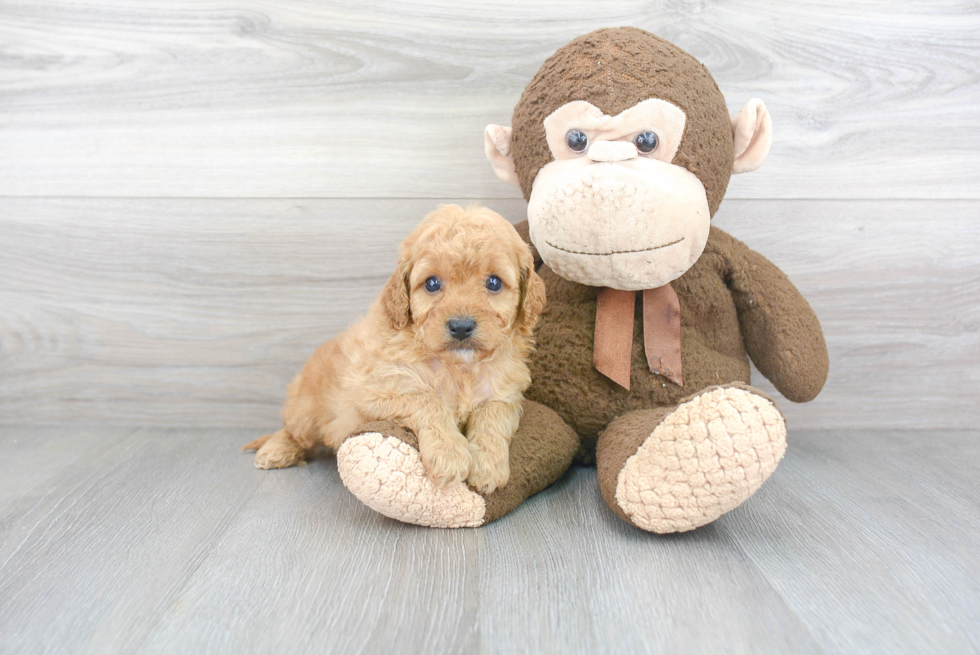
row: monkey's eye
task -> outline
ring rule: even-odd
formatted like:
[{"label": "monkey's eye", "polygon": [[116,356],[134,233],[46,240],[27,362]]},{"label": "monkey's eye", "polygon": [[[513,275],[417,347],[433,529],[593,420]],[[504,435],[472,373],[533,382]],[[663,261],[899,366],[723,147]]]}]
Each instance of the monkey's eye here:
[{"label": "monkey's eye", "polygon": [[501,290],[503,285],[499,277],[495,275],[490,275],[487,279],[485,283],[486,288],[491,292],[497,292]]},{"label": "monkey's eye", "polygon": [[570,150],[577,153],[581,153],[585,151],[589,144],[589,140],[586,134],[581,131],[576,129],[572,129],[567,132],[566,137],[566,143]]},{"label": "monkey's eye", "polygon": [[647,154],[655,150],[659,142],[657,134],[652,131],[644,131],[636,136],[633,141],[634,144],[640,153]]},{"label": "monkey's eye", "polygon": [[440,279],[436,276],[432,276],[425,280],[424,285],[426,290],[430,293],[435,293],[439,291],[442,287]]}]

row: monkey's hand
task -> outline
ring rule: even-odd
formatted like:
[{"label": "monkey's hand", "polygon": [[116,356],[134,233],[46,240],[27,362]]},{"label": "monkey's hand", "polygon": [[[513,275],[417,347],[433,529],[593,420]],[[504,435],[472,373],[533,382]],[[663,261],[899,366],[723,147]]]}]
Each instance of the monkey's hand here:
[{"label": "monkey's hand", "polygon": [[816,397],[825,383],[829,366],[827,348],[819,321],[808,303],[784,273],[765,258],[724,232],[712,227],[711,238],[727,256],[729,262],[728,281],[738,312],[742,334],[749,354],[758,368],[787,399],[796,402],[806,402]]}]

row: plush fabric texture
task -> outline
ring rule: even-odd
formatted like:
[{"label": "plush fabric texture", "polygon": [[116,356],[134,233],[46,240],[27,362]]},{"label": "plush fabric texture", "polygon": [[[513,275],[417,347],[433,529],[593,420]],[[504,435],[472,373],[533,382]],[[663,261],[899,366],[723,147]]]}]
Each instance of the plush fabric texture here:
[{"label": "plush fabric texture", "polygon": [[[482,496],[470,488],[434,489],[425,476],[414,435],[395,426],[367,426],[342,445],[337,457],[345,483],[360,500],[401,521],[449,527],[481,525],[501,517],[560,477],[573,460],[598,464],[601,493],[614,512],[637,527],[654,532],[686,531],[713,520],[749,497],[774,470],[785,450],[785,422],[772,400],[750,387],[750,357],[786,398],[800,402],[815,398],[826,380],[829,360],[819,322],[806,301],[777,267],[736,239],[709,225],[734,170],[752,170],[764,161],[771,138],[771,122],[762,102],[751,101],[733,123],[722,95],[706,68],[682,49],[640,29],[602,29],[571,41],[548,59],[528,85],[514,111],[512,131],[493,125],[485,132],[485,149],[501,180],[518,181],[529,202],[537,242],[530,247],[549,298],[536,329],[536,349],[528,363],[532,379],[519,428],[510,445],[511,480],[496,492]],[[594,129],[609,129],[659,104],[650,99],[672,103],[684,114],[683,132],[670,162],[653,159],[697,188],[697,193],[678,191],[670,175],[654,175],[656,183],[594,185],[595,175],[631,170],[632,145],[599,145],[599,164],[585,157],[553,159],[545,119],[551,117],[553,142],[562,140],[562,116],[577,112],[595,121]],[[649,316],[675,328],[679,311],[680,369],[669,376],[652,372],[645,352],[644,303],[634,303],[616,323],[633,321],[632,339],[626,343],[628,390],[603,375],[593,365],[599,285],[628,291],[661,287],[668,282],[676,295]],[[703,220],[694,251],[657,284],[630,285],[628,277],[653,259],[648,254],[611,269],[620,286],[581,275],[587,266],[552,259],[552,249],[593,258],[655,250],[641,242],[691,211]],[[631,202],[650,207],[642,192],[659,196],[663,180],[679,206],[657,214],[670,220],[633,221]],[[572,219],[582,226],[571,243],[546,243],[547,219],[567,228]],[[624,236],[628,250],[602,248],[623,222],[636,224]],[[573,189],[587,187],[592,207],[585,209]],[[527,222],[515,227],[524,240],[532,243]],[[562,201],[561,212],[537,205]],[[664,351],[659,360],[677,361],[677,353]],[[644,110],[619,115],[645,101]],[[652,346],[665,340],[650,333]],[[555,269],[540,260],[543,251]]]},{"label": "plush fabric texture", "polygon": [[519,186],[513,159],[509,157],[512,131],[512,127],[504,127],[497,125],[489,125],[485,130],[485,155],[492,164],[495,174],[501,181],[514,186]]},{"label": "plush fabric texture", "polygon": [[545,489],[561,477],[568,470],[579,447],[579,439],[572,429],[567,426],[553,410],[539,404],[525,400],[520,426],[510,445],[511,478],[507,485],[484,497],[486,502],[486,523],[495,520],[505,515],[531,496]]},{"label": "plush fabric texture", "polygon": [[734,136],[734,160],[732,172],[738,174],[751,171],[757,169],[767,157],[771,146],[772,136],[771,116],[761,100],[753,98],[732,118],[732,125]]},{"label": "plush fabric texture", "polygon": [[[670,102],[684,113],[683,135],[670,163],[699,186],[699,193],[674,193],[686,210],[714,216],[733,171],[751,170],[763,163],[771,142],[771,121],[762,101],[753,100],[732,120],[722,95],[706,68],[682,49],[636,28],[601,29],[573,40],[548,59],[528,85],[514,111],[509,151],[533,222],[516,226],[529,243],[549,300],[536,329],[536,349],[529,362],[533,382],[524,396],[554,410],[579,438],[578,462],[595,464],[600,434],[599,475],[603,496],[615,513],[639,527],[656,532],[683,531],[711,521],[749,497],[775,468],[785,448],[785,423],[772,401],[750,387],[750,357],[786,398],[800,403],[816,397],[825,382],[829,365],[825,341],[815,313],[784,274],[773,264],[706,220],[696,253],[661,283],[635,287],[622,282],[645,262],[629,261],[616,272],[617,285],[584,274],[592,270],[553,259],[554,249],[592,257],[606,256],[608,236],[630,227],[626,240],[642,249],[653,231],[670,229],[682,211],[652,212],[668,220],[635,221],[628,209],[640,194],[631,185],[609,185],[598,198],[601,213],[575,199],[556,213],[551,204],[568,189],[588,187],[593,206],[598,195],[572,165],[629,178],[629,161],[607,163],[633,154],[626,145],[600,149],[598,162],[559,151],[555,162],[548,139],[560,146],[565,115],[577,112],[604,125],[630,108],[653,99]],[[644,352],[643,303],[634,303],[632,340],[627,342],[628,390],[595,369],[593,361],[599,287],[649,290],[668,282],[677,296],[669,315],[680,318],[680,377],[652,372]],[[573,245],[549,243],[541,222],[554,217],[559,227],[571,225],[578,240]],[[668,310],[651,308],[651,318],[665,319]],[[614,323],[621,328],[630,318],[627,304],[627,311]],[[664,353],[676,363],[678,353]],[[541,253],[555,266],[542,263]],[[626,372],[615,366],[620,380]],[[650,333],[653,345],[662,340]]]},{"label": "plush fabric texture", "polygon": [[771,399],[751,388],[738,383],[706,389],[676,407],[632,412],[614,420],[600,438],[597,453],[600,488],[604,498],[618,516],[640,528],[659,533],[683,532],[707,524],[740,504],[754,493],[776,468],[786,450],[786,431],[783,417]]},{"label": "plush fabric texture", "polygon": [[425,473],[415,435],[390,422],[378,422],[364,427],[365,432],[353,436],[344,441],[337,453],[338,470],[345,485],[359,500],[381,514],[404,522],[430,527],[452,528],[480,526],[484,523],[486,508],[484,499],[461,482],[442,488],[436,487]]},{"label": "plush fabric texture", "polygon": [[345,486],[363,503],[386,516],[403,522],[431,527],[454,528],[480,526],[504,516],[528,498],[552,484],[568,469],[579,446],[578,437],[553,411],[536,403],[525,401],[520,426],[510,445],[510,481],[504,486],[485,496],[461,483],[444,489],[435,487],[427,477],[419,455],[417,435],[391,422],[374,422],[364,425],[342,445],[337,454],[338,468]]},{"label": "plush fabric texture", "polygon": [[[711,219],[704,187],[699,179],[685,168],[653,158],[636,157],[620,164],[592,161],[590,152],[579,159],[550,162],[538,172],[527,214],[531,235],[539,253],[552,270],[566,278],[586,285],[624,290],[642,290],[664,286],[684,273],[702,253],[709,233]],[[636,151],[632,143],[618,142]]]},{"label": "plush fabric texture", "polygon": [[589,102],[577,101],[564,105],[545,119],[544,125],[551,153],[558,159],[576,159],[580,155],[569,150],[565,142],[567,131],[571,129],[586,130],[591,135],[588,156],[594,161],[619,161],[638,156],[636,146],[629,140],[633,134],[655,126],[659,142],[653,157],[668,164],[672,161],[682,140],[686,117],[681,109],[663,100],[652,98],[643,101],[616,116],[609,116]]},{"label": "plush fabric texture", "polygon": [[512,120],[513,133],[511,147],[524,199],[529,199],[533,182],[539,170],[553,159],[546,138],[544,119],[567,102],[588,101],[609,116],[615,116],[643,101],[654,97],[673,103],[685,112],[687,119],[681,143],[673,161],[697,176],[705,187],[710,213],[714,215],[727,188],[733,161],[732,125],[724,98],[707,69],[689,54],[670,43],[638,28],[625,27],[598,30],[575,39],[561,48],[545,62],[525,89],[515,109]]},{"label": "plush fabric texture", "polygon": [[[629,392],[596,371],[592,363],[597,290],[558,277],[543,263],[538,269],[547,289],[548,302],[535,333],[537,345],[529,363],[533,382],[525,396],[555,410],[580,437],[582,446],[578,458],[583,463],[594,463],[595,445],[600,433],[614,418],[635,410],[674,406],[695,391],[730,382],[750,383],[749,356],[785,397],[798,403],[814,398],[824,384],[829,365],[825,342],[817,319],[810,306],[781,271],[762,256],[719,229],[712,227],[704,253],[689,271],[672,283],[680,305],[684,388],[664,377],[650,373],[644,352],[641,303],[635,309],[631,364],[631,388]],[[527,236],[526,224],[517,225],[518,232]]]}]

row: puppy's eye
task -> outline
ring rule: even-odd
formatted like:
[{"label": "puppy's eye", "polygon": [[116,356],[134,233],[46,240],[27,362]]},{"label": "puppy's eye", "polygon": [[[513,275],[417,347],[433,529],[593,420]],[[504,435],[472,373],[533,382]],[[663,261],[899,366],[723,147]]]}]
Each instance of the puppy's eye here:
[{"label": "puppy's eye", "polygon": [[575,129],[567,131],[566,138],[566,144],[572,152],[581,153],[585,151],[589,143],[589,139],[582,131]]},{"label": "puppy's eye", "polygon": [[430,293],[435,293],[439,291],[442,287],[440,279],[436,276],[432,276],[425,280],[424,285],[426,290]]},{"label": "puppy's eye", "polygon": [[503,285],[499,277],[495,275],[490,275],[487,279],[485,285],[488,290],[492,292],[497,292],[501,290]]},{"label": "puppy's eye", "polygon": [[647,130],[639,134],[634,138],[633,142],[637,149],[640,153],[647,154],[655,150],[660,140],[655,132]]}]

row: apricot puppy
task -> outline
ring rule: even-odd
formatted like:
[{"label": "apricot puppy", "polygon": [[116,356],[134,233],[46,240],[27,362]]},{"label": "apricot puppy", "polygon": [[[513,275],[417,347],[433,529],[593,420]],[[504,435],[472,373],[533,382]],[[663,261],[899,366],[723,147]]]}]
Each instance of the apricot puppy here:
[{"label": "apricot puppy", "polygon": [[525,361],[533,346],[532,331],[545,302],[544,284],[535,272],[529,249],[506,219],[486,208],[468,208],[449,205],[432,212],[400,245],[398,267],[367,314],[340,335],[319,347],[289,386],[281,430],[252,441],[243,449],[256,450],[255,466],[263,469],[289,467],[303,460],[308,450],[320,442],[335,451],[359,426],[374,420],[392,420],[417,433],[423,466],[435,484],[442,486],[464,481],[486,494],[506,484],[509,478],[509,445],[521,417],[522,395],[531,380]]}]

